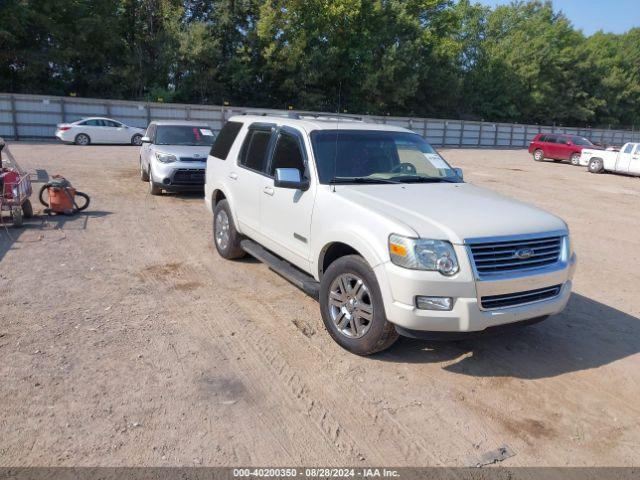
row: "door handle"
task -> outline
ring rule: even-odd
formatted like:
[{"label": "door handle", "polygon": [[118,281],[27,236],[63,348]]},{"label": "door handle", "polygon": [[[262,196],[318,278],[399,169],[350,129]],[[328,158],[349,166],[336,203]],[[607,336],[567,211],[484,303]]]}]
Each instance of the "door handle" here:
[{"label": "door handle", "polygon": [[271,196],[273,196],[275,192],[273,188],[269,186],[265,186],[263,189],[263,192],[268,195]]},{"label": "door handle", "polygon": [[228,177],[233,180],[237,180],[238,179],[238,175],[236,173],[232,172],[233,173],[229,173]]}]

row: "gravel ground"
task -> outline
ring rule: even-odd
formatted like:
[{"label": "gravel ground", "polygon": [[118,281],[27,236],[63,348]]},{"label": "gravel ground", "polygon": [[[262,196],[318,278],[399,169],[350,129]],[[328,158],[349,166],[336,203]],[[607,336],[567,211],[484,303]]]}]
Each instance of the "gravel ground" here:
[{"label": "gravel ground", "polygon": [[24,167],[63,174],[93,198],[88,212],[72,218],[37,216],[22,229],[0,228],[0,466],[349,465],[431,466],[472,464],[480,455],[507,443],[516,454],[502,465],[638,465],[640,461],[640,320],[640,208],[640,180],[623,176],[590,174],[584,169],[550,162],[534,163],[525,151],[443,150],[444,157],[464,170],[467,181],[537,205],[563,217],[570,225],[579,261],[574,293],[565,312],[545,322],[504,336],[444,344],[402,339],[389,351],[364,359],[341,350],[324,331],[317,303],[253,259],[234,262],[222,260],[212,247],[211,219],[198,195],[149,196],[138,176],[136,148],[15,143],[10,148]]}]

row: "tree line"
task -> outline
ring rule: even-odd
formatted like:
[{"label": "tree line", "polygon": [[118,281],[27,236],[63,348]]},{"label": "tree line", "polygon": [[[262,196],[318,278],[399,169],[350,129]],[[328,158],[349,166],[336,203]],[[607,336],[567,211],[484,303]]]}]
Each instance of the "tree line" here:
[{"label": "tree line", "polygon": [[640,124],[640,27],[621,34],[598,33],[586,37],[563,13],[555,11],[550,1],[519,1],[493,8],[462,0],[3,0],[0,7],[0,91],[108,98],[233,105],[364,113],[590,126],[630,126]]}]

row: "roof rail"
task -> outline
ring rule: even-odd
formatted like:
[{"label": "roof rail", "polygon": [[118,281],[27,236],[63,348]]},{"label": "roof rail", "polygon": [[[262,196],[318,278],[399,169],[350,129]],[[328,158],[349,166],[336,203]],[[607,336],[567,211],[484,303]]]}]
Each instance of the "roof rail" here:
[{"label": "roof rail", "polygon": [[336,113],[336,114],[327,113],[305,112],[300,112],[300,113],[292,111],[288,112],[270,111],[247,111],[240,113],[240,115],[273,116],[295,119],[313,118],[319,120],[342,120],[362,122],[365,120],[362,116],[348,115]]},{"label": "roof rail", "polygon": [[317,113],[313,112],[307,113],[306,112],[298,115],[303,118],[312,118],[320,120],[345,120],[363,122],[364,120],[363,116],[350,115],[335,113],[337,114],[325,113]]},{"label": "roof rail", "polygon": [[289,118],[299,119],[300,115],[295,112],[277,112],[251,111],[246,111],[239,114],[242,115],[269,116],[275,116]]}]

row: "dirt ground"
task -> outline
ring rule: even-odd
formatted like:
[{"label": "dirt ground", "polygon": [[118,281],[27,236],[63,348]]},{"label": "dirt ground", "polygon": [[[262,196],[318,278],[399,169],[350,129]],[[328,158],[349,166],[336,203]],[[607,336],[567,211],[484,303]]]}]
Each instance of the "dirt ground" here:
[{"label": "dirt ground", "polygon": [[569,223],[579,260],[574,293],[565,312],[542,323],[504,336],[444,344],[402,339],[389,351],[365,359],[340,349],[324,331],[317,303],[255,260],[224,261],[212,247],[211,218],[198,194],[151,197],[138,177],[136,148],[15,143],[10,148],[25,167],[63,174],[93,198],[89,211],[74,218],[37,216],[22,229],[0,230],[0,466],[244,465],[403,466],[469,465],[486,452],[507,443],[517,454],[502,465],[603,466],[640,464],[640,207],[640,179],[591,173],[567,164],[534,163],[525,151],[443,150],[448,161],[464,169],[466,180],[537,205],[563,217]]}]

